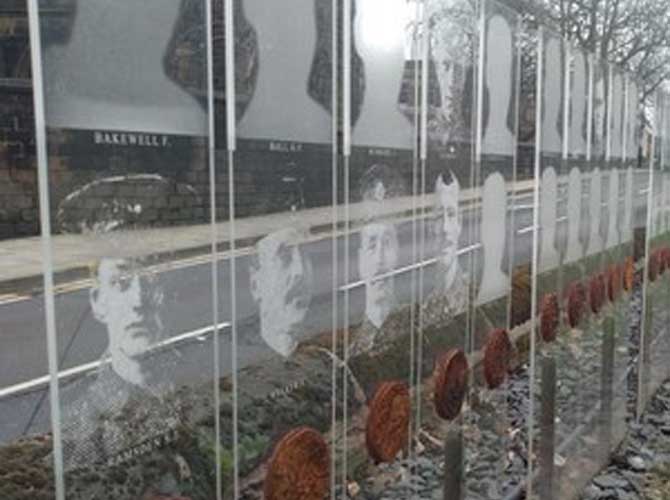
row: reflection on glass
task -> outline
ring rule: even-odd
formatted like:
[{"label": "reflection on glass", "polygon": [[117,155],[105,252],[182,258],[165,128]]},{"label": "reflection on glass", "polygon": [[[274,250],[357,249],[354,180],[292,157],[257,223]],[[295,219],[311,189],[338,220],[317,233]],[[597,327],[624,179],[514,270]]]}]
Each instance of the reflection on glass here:
[{"label": "reflection on glass", "polygon": [[604,142],[606,102],[606,83],[604,74],[605,72],[603,65],[596,65],[594,73],[593,119],[593,148],[594,156],[596,159],[605,154]]},{"label": "reflection on glass", "polygon": [[512,156],[514,141],[513,136],[508,126],[508,115],[511,108],[510,104],[513,88],[513,43],[512,30],[503,16],[495,15],[489,22],[488,28],[486,77],[490,98],[489,124],[483,139],[483,152]]},{"label": "reflection on glass", "polygon": [[582,201],[582,182],[580,169],[575,167],[570,170],[568,183],[567,204],[568,230],[567,247],[566,262],[569,263],[579,260],[581,253],[579,242],[581,205]]},{"label": "reflection on glass", "polygon": [[478,297],[478,304],[484,304],[494,299],[503,297],[508,291],[509,285],[509,280],[507,276],[502,270],[503,256],[505,249],[507,225],[505,218],[499,214],[506,214],[507,208],[507,194],[504,179],[501,173],[497,172],[487,177],[483,187],[482,196],[482,211],[481,234],[484,253],[484,264],[483,277]]},{"label": "reflection on glass", "polygon": [[[71,35],[65,44],[59,36],[55,45],[45,33],[44,73],[47,121],[50,126],[94,129],[139,130],[146,132],[167,132],[204,135],[207,121],[205,112],[189,94],[168,78],[163,63],[166,50],[170,44],[171,30],[179,16],[180,0],[146,0],[139,3],[128,0],[114,1],[89,0],[77,2]],[[47,16],[44,22],[49,26],[50,20]]]},{"label": "reflection on glass", "polygon": [[445,146],[450,143],[469,140],[470,115],[468,116],[471,106],[470,100],[472,89],[472,31],[474,11],[469,3],[456,0],[452,2],[432,1],[427,6],[431,26],[430,35],[430,57],[435,66],[437,85],[429,87],[429,106],[427,120],[427,133],[431,144]]},{"label": "reflection on glass", "polygon": [[559,256],[554,245],[556,236],[558,191],[557,186],[557,176],[554,168],[550,167],[542,173],[540,189],[540,237],[541,241],[539,267],[540,272],[553,269],[558,265],[559,260]]},{"label": "reflection on glass", "polygon": [[581,246],[581,256],[582,258],[586,257],[590,242],[591,228],[592,221],[591,218],[591,179],[588,172],[581,176],[580,224],[579,239]]},{"label": "reflection on glass", "polygon": [[[323,52],[317,53],[317,38],[320,45],[330,44],[330,39],[321,37],[316,33],[316,20],[329,17],[330,3],[307,0],[268,3],[262,0],[245,0],[243,5],[247,18],[256,35],[254,41],[257,47],[257,54],[236,67],[236,80],[243,79],[246,72],[252,69],[258,72],[254,83],[253,96],[243,116],[238,116],[237,134],[242,138],[272,139],[327,144],[330,140],[330,118],[327,110],[322,107],[325,102],[325,97],[314,93],[327,91],[330,87],[330,67],[320,62],[321,69],[328,72],[323,75],[313,75],[314,54],[323,57]],[[327,84],[316,84],[319,90],[307,84],[316,77],[325,77]],[[239,25],[236,36],[245,36],[246,31]]]},{"label": "reflection on glass", "polygon": [[408,34],[414,29],[411,22],[414,17],[415,6],[405,0],[356,0],[352,39],[361,56],[365,81],[364,94],[360,116],[352,130],[352,140],[354,144],[383,146],[393,148],[406,148],[413,134],[412,124],[403,115],[398,103],[407,56]]},{"label": "reflection on glass", "polygon": [[546,44],[545,55],[547,63],[545,68],[544,87],[544,97],[543,106],[544,108],[542,130],[542,149],[546,152],[560,152],[562,142],[559,125],[559,118],[562,112],[562,102],[561,98],[562,94],[561,57],[561,40],[553,36],[549,36]]},{"label": "reflection on glass", "polygon": [[585,154],[585,148],[586,126],[585,128],[587,105],[586,99],[587,91],[587,77],[586,56],[580,51],[575,51],[573,61],[573,85],[571,93],[571,125],[570,150],[573,155],[579,154],[581,155]]},{"label": "reflection on glass", "polygon": [[602,240],[600,235],[601,217],[602,176],[599,168],[595,168],[591,174],[591,186],[589,211],[591,215],[590,222],[590,227],[589,248],[588,255],[593,255],[602,250]]}]

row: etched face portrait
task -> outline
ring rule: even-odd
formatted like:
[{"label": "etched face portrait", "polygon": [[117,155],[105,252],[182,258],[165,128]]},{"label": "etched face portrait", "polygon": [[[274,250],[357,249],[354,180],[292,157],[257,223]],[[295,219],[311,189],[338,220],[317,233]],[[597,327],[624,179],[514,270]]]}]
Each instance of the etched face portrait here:
[{"label": "etched face portrait", "polygon": [[163,294],[154,275],[142,270],[146,263],[141,259],[103,258],[97,267],[96,284],[90,291],[90,303],[94,317],[106,326],[108,334],[108,349],[113,368],[118,375],[127,381],[136,385],[144,385],[145,376],[142,370],[141,357],[160,338],[163,327],[160,315],[163,298]]},{"label": "etched face portrait", "polygon": [[438,236],[437,240],[438,250],[438,261],[445,269],[452,269],[457,264],[458,248],[462,227],[459,208],[459,198],[460,186],[457,178],[452,173],[450,178],[447,182],[442,174],[437,177],[435,186],[436,206],[438,214],[436,232]]},{"label": "etched face portrait", "polygon": [[257,258],[250,270],[250,282],[252,295],[259,307],[261,326],[261,336],[270,348],[283,356],[288,356],[293,353],[298,343],[301,330],[301,325],[307,313],[313,292],[313,273],[311,261],[301,247],[307,232],[294,227],[288,227],[272,233],[260,240],[256,246]]},{"label": "etched face portrait", "polygon": [[89,293],[89,300],[93,317],[107,329],[107,351],[102,357],[110,357],[112,370],[125,381],[138,386],[156,382],[148,375],[157,375],[158,367],[149,368],[147,352],[164,337],[163,321],[164,303],[163,283],[159,278],[155,248],[146,229],[165,224],[165,213],[146,209],[147,200],[167,206],[167,200],[178,196],[185,207],[193,208],[200,202],[192,186],[178,184],[154,174],[131,174],[97,179],[73,191],[60,203],[56,218],[62,233],[78,234],[82,245],[95,252],[95,265],[91,275],[93,283]]},{"label": "etched face portrait", "polygon": [[357,256],[359,275],[366,287],[366,318],[379,328],[395,306],[395,284],[392,272],[398,266],[399,250],[397,230],[393,223],[384,219],[384,209],[398,191],[391,168],[385,165],[374,165],[364,174],[361,184],[361,193],[367,219],[360,231],[360,238]]},{"label": "etched face portrait", "polygon": [[392,272],[396,267],[398,260],[398,239],[396,229],[391,223],[373,223],[362,228],[360,235],[360,245],[358,253],[358,263],[360,275],[366,286],[366,309],[368,313],[368,318],[379,328],[393,307],[395,299],[394,284],[393,276],[381,277],[385,274]]}]

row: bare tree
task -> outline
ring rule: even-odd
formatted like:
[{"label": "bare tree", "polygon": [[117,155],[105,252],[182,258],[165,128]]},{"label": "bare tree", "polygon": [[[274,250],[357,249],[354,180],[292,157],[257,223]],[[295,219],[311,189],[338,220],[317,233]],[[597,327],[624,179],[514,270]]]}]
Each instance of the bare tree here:
[{"label": "bare tree", "polygon": [[645,100],[649,99],[659,87],[670,79],[670,1],[666,0],[506,0],[505,3],[524,13],[527,20],[531,25],[540,23],[550,26],[576,45],[607,61],[618,65],[638,78],[642,84],[641,97]]}]

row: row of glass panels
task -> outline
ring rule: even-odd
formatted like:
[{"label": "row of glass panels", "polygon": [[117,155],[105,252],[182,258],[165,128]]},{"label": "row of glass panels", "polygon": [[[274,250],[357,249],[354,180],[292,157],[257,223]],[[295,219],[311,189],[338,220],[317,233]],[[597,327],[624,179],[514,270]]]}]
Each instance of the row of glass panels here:
[{"label": "row of glass panels", "polygon": [[[642,141],[640,90],[635,78],[571,46],[550,30],[528,31],[516,13],[495,2],[378,0],[291,2],[176,0],[116,1],[30,0],[44,254],[44,310],[29,307],[27,298],[2,305],[5,317],[20,318],[20,348],[5,365],[1,404],[4,452],[14,457],[7,470],[20,473],[0,488],[4,498],[20,498],[32,489],[59,499],[220,498],[315,499],[326,498],[514,498],[526,487],[529,496],[573,498],[625,431],[626,416],[638,411],[665,375],[661,346],[666,345],[663,279],[649,280],[643,300],[632,283],[665,266],[664,241],[667,234],[666,143],[659,132],[649,151]],[[634,250],[634,227],[652,228],[647,233],[650,260]],[[639,366],[636,406],[628,401],[627,374]],[[628,328],[637,303],[649,312],[641,329]]]}]

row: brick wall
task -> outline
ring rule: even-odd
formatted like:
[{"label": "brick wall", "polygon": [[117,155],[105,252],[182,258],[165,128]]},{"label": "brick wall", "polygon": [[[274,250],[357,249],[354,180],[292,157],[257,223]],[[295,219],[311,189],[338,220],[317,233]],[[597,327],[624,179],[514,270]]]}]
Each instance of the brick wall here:
[{"label": "brick wall", "polygon": [[24,2],[9,0],[0,9],[0,239],[37,234],[39,229],[38,216],[36,162],[35,156],[32,96],[30,80],[30,68],[28,52],[28,33]]}]

